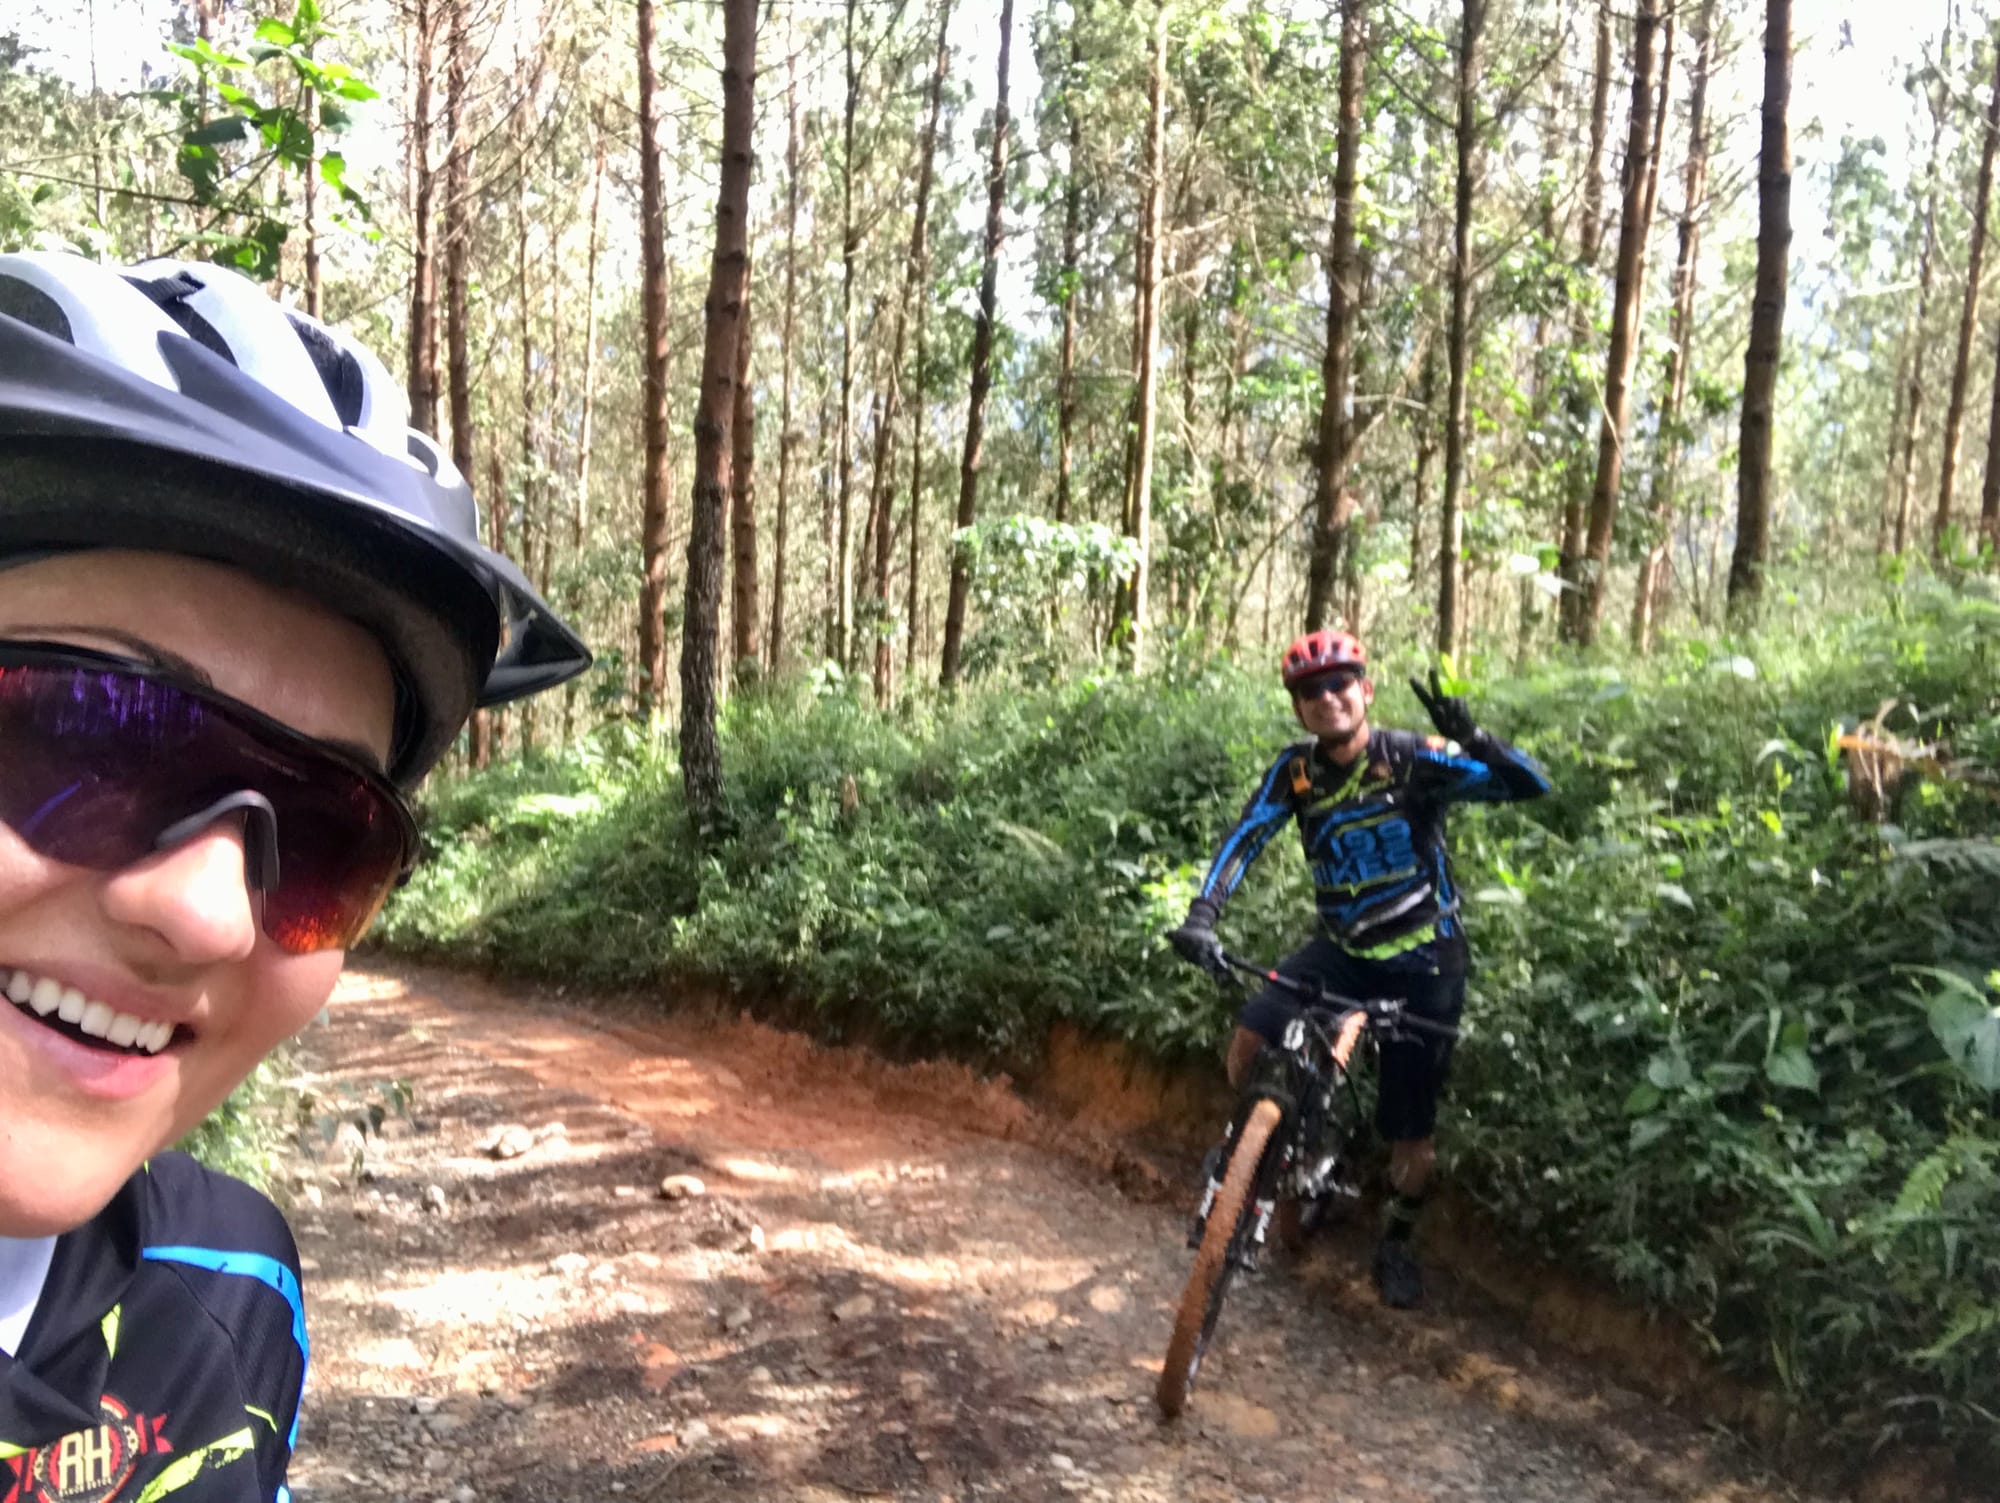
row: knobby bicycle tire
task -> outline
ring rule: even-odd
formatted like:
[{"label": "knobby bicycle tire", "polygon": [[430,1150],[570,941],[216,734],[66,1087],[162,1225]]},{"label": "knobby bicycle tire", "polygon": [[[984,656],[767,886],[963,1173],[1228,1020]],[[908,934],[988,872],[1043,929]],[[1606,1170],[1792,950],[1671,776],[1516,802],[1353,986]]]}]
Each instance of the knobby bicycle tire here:
[{"label": "knobby bicycle tire", "polygon": [[1180,1415],[1216,1321],[1233,1269],[1229,1254],[1254,1212],[1253,1196],[1267,1146],[1282,1117],[1277,1104],[1261,1099],[1253,1108],[1237,1138],[1181,1300],[1156,1391],[1157,1404],[1168,1419]]}]

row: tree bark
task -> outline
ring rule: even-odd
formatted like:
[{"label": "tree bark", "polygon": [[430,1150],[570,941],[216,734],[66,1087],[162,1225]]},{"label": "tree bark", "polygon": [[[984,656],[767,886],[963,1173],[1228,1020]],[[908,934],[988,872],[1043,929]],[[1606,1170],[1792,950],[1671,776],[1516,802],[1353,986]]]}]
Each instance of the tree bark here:
[{"label": "tree bark", "polygon": [[1142,173],[1139,231],[1135,243],[1133,372],[1134,376],[1133,414],[1123,521],[1124,534],[1136,542],[1138,558],[1131,577],[1119,591],[1112,632],[1128,668],[1137,673],[1143,666],[1143,638],[1147,627],[1150,572],[1151,495],[1157,401],[1155,391],[1160,303],[1161,233],[1163,197],[1166,46],[1167,32],[1164,0],[1155,0],[1149,92],[1149,118]]},{"label": "tree bark", "polygon": [[1060,292],[1063,311],[1063,331],[1060,349],[1057,389],[1058,411],[1058,462],[1055,497],[1055,521],[1065,524],[1070,514],[1074,433],[1077,408],[1075,362],[1079,315],[1082,126],[1078,86],[1082,65],[1081,16],[1073,5],[1069,40],[1068,69],[1063,85],[1063,101],[1067,122],[1067,146]]},{"label": "tree bark", "polygon": [[1470,350],[1469,321],[1472,271],[1471,244],[1472,203],[1477,169],[1478,124],[1476,102],[1480,63],[1479,46],[1487,11],[1487,0],[1463,0],[1457,64],[1453,251],[1449,274],[1451,305],[1447,350],[1448,372],[1444,485],[1440,522],[1438,620],[1436,646],[1441,654],[1456,653],[1462,639],[1460,565],[1463,542],[1462,495],[1465,481]]},{"label": "tree bark", "polygon": [[591,212],[587,246],[585,360],[578,448],[577,491],[572,520],[572,548],[581,557],[590,519],[598,345],[597,275],[601,242],[602,191],[606,172],[606,147],[601,120],[593,122],[594,147]]},{"label": "tree bark", "polygon": [[[996,95],[988,176],[988,196],[983,262],[972,349],[967,427],[961,463],[957,526],[963,530],[977,520],[977,492],[981,467],[985,409],[992,381],[991,364],[997,296],[998,258],[1003,231],[1009,123],[1008,84],[1014,0],[1002,0]],[[947,691],[955,689],[959,679],[969,580],[967,565],[960,551],[953,550],[940,682]]]},{"label": "tree bark", "polygon": [[1421,595],[1425,565],[1423,520],[1437,449],[1437,427],[1434,410],[1437,380],[1437,349],[1435,341],[1430,341],[1421,370],[1417,412],[1412,416],[1415,427],[1415,461],[1411,510],[1410,579],[1412,594]]},{"label": "tree bark", "polygon": [[407,353],[408,381],[407,390],[412,426],[434,437],[439,428],[436,331],[437,299],[434,235],[436,172],[431,160],[432,0],[413,0],[411,142],[410,149],[413,263]]},{"label": "tree bark", "polygon": [[[901,295],[893,314],[890,353],[875,436],[874,464],[871,475],[872,571],[873,620],[876,628],[871,683],[878,708],[888,706],[893,692],[894,658],[891,634],[890,577],[893,558],[893,447],[905,353],[907,320],[911,304],[923,296],[923,271],[928,255],[928,214],[944,85],[949,62],[948,33],[952,0],[940,0],[937,43],[930,85],[927,123],[920,145],[915,207]],[[914,618],[907,625],[914,633]]]},{"label": "tree bark", "polygon": [[1667,579],[1667,551],[1676,514],[1676,495],[1685,442],[1681,432],[1681,418],[1690,375],[1701,223],[1706,204],[1708,152],[1706,98],[1713,53],[1715,0],[1704,0],[1696,24],[1696,54],[1690,70],[1689,143],[1683,178],[1683,204],[1678,227],[1678,247],[1673,279],[1674,305],[1666,380],[1666,394],[1660,418],[1650,514],[1650,540],[1635,589],[1631,643],[1641,655],[1651,652]]},{"label": "tree bark", "polygon": [[655,0],[636,0],[640,137],[643,359],[642,577],[640,583],[638,633],[639,704],[642,713],[657,725],[664,715],[667,659],[664,617],[670,525],[670,475],[667,452],[667,288],[661,164],[661,113],[656,69]]},{"label": "tree bark", "polygon": [[1346,491],[1351,452],[1352,348],[1358,306],[1355,249],[1355,195],[1367,42],[1365,0],[1341,0],[1341,32],[1333,227],[1327,266],[1328,308],[1322,370],[1323,393],[1315,449],[1314,525],[1309,560],[1305,627],[1314,631],[1325,625],[1354,506]]},{"label": "tree bark", "polygon": [[1788,114],[1791,74],[1791,0],[1766,0],[1764,93],[1759,164],[1759,231],[1752,317],[1746,363],[1739,459],[1737,533],[1728,575],[1727,608],[1732,624],[1746,625],[1758,611],[1768,550],[1774,390],[1780,356],[1791,230],[1789,212],[1791,173]]},{"label": "tree bark", "polygon": [[725,0],[722,68],[723,126],[714,248],[705,312],[706,324],[700,393],[695,424],[695,451],[680,671],[682,697],[680,752],[689,815],[699,837],[715,830],[724,812],[724,791],[717,726],[717,657],[726,500],[730,481],[730,438],[735,421],[748,287],[747,218],[753,150],[756,0]]},{"label": "tree bark", "polygon": [[746,259],[744,274],[745,289],[738,333],[730,474],[730,533],[732,556],[732,672],[757,663],[760,650],[757,557],[758,528],[755,506],[754,406],[751,381],[752,325],[751,273]]},{"label": "tree bark", "polygon": [[856,118],[859,87],[854,34],[857,0],[846,0],[845,15],[846,92],[843,116],[842,197],[841,365],[838,428],[835,589],[833,632],[828,654],[845,669],[851,665],[852,635],[852,406],[854,335],[852,307],[858,238],[854,217],[854,161]]},{"label": "tree bark", "polygon": [[[1893,550],[1899,556],[1906,550],[1914,483],[1915,454],[1925,396],[1929,345],[1926,334],[1934,280],[1937,245],[1937,203],[1942,140],[1950,98],[1951,19],[1949,10],[1941,38],[1936,87],[1928,93],[1933,125],[1925,192],[1924,233],[1920,256],[1918,309],[1906,339],[1905,397],[1901,412],[1901,425],[1892,439],[1892,463],[1894,467]],[[1900,461],[1895,457],[1900,443]]]},{"label": "tree bark", "polygon": [[1648,185],[1654,151],[1653,130],[1656,54],[1659,26],[1659,0],[1639,0],[1634,20],[1630,117],[1623,173],[1620,233],[1616,267],[1613,313],[1595,479],[1591,496],[1582,583],[1583,600],[1573,622],[1572,640],[1587,646],[1596,641],[1610,569],[1610,552],[1617,511],[1629,410],[1631,377],[1637,349],[1642,308],[1646,243],[1651,225],[1647,217]]},{"label": "tree bark", "polygon": [[[1932,528],[1933,553],[1941,554],[1952,513],[1971,351],[1975,336],[1996,142],[2000,140],[2000,48],[1996,48],[1994,76],[1985,120],[1981,159],[1967,259],[1964,295],[1951,388],[1946,413],[1937,502]],[[1733,564],[1731,599],[1735,598]]]},{"label": "tree bark", "polygon": [[781,670],[786,649],[786,602],[790,487],[793,457],[799,436],[793,430],[793,394],[799,188],[799,147],[796,60],[788,11],[786,193],[787,210],[785,296],[781,340],[782,371],[778,485],[773,546],[771,619],[767,666],[774,675]]},{"label": "tree bark", "polygon": [[[1604,222],[1602,202],[1603,156],[1608,137],[1609,105],[1614,39],[1611,0],[1597,0],[1591,108],[1579,230],[1577,265],[1582,277],[1596,280]],[[1566,470],[1558,572],[1564,587],[1558,603],[1559,633],[1567,639],[1572,635],[1583,601],[1582,579],[1587,510],[1595,469],[1585,465],[1582,435],[1590,433],[1596,409],[1593,391],[1578,383],[1572,393],[1568,410],[1579,444]],[[1593,337],[1588,301],[1579,299],[1572,306],[1571,336],[1577,352],[1588,347]]]}]

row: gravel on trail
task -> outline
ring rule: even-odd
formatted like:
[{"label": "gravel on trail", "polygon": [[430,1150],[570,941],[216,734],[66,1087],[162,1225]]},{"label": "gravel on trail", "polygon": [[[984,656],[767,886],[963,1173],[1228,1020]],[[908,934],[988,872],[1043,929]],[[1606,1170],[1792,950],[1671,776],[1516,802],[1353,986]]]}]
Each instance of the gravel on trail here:
[{"label": "gravel on trail", "polygon": [[957,1066],[899,1066],[739,1020],[646,1019],[424,969],[350,972],[323,1022],[300,1041],[310,1124],[282,1182],[303,1257],[313,1359],[292,1482],[298,1503],[757,1499],[797,1503],[874,1499],[1203,1503],[1346,1499],[1385,1503],[1757,1503],[1800,1496],[1750,1470],[1740,1450],[1559,1353],[1536,1351],[1447,1277],[1434,1276],[1431,1305],[1409,1315],[1381,1310],[1368,1287],[1361,1229],[1237,1283],[1186,1415],[1163,1425],[1151,1393],[1188,1262],[1183,1206],[1125,1196],[1091,1153],[1065,1151],[1066,1126]]}]

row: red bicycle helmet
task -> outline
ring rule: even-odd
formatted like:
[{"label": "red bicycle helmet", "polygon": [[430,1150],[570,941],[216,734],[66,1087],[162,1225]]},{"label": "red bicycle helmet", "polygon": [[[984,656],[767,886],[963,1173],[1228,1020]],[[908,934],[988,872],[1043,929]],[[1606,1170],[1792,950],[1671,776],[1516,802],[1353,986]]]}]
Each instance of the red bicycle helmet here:
[{"label": "red bicycle helmet", "polygon": [[1296,638],[1282,657],[1282,680],[1288,690],[1307,680],[1332,671],[1346,669],[1365,674],[1367,665],[1365,650],[1359,640],[1350,633],[1324,627]]}]

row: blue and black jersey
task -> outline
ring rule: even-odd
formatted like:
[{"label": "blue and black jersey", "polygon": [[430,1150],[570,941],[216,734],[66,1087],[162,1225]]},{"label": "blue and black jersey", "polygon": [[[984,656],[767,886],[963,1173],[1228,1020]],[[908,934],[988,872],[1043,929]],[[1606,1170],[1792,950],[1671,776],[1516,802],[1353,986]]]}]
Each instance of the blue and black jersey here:
[{"label": "blue and black jersey", "polygon": [[244,1184],[201,1167],[182,1153],[164,1153],[149,1161],[95,1219],[58,1238],[39,1301],[14,1358],[0,1352],[0,1503],[283,1503],[307,1356],[297,1254],[289,1230],[271,1202]]},{"label": "blue and black jersey", "polygon": [[1220,909],[1274,833],[1295,820],[1313,877],[1317,910],[1327,935],[1353,957],[1409,969],[1455,974],[1466,970],[1467,949],[1445,842],[1445,814],[1451,802],[1512,800],[1541,796],[1551,785],[1533,759],[1482,731],[1469,747],[1404,731],[1373,729],[1363,757],[1347,767],[1333,763],[1315,740],[1289,747],[1271,766],[1211,865],[1200,894]]}]

